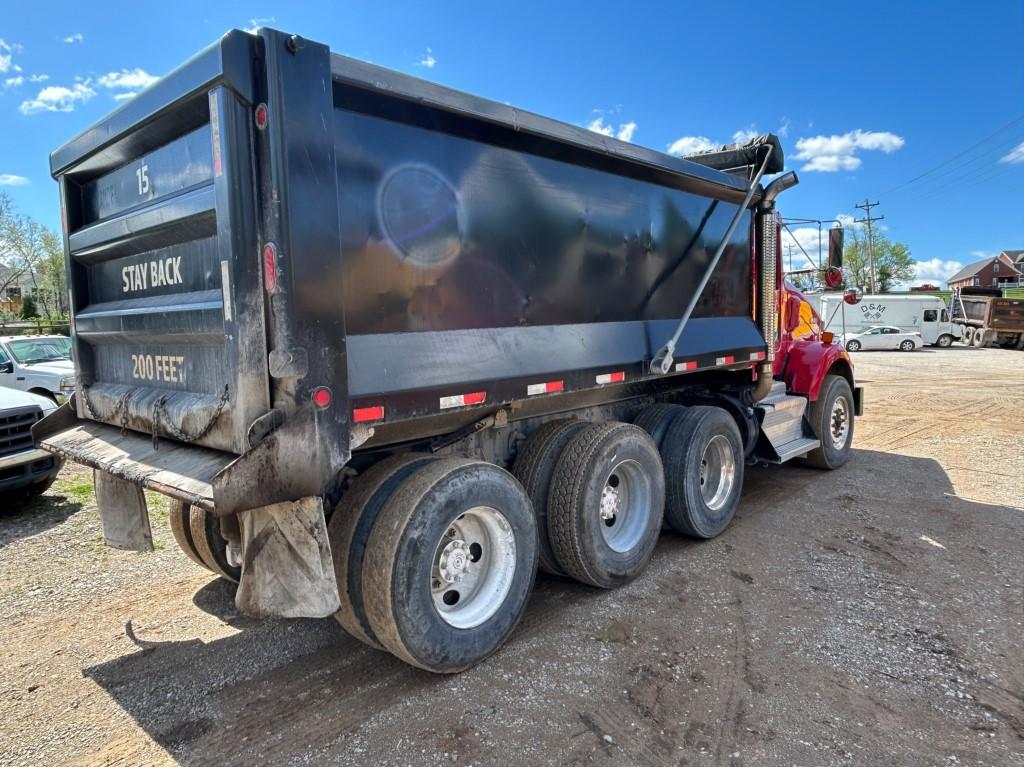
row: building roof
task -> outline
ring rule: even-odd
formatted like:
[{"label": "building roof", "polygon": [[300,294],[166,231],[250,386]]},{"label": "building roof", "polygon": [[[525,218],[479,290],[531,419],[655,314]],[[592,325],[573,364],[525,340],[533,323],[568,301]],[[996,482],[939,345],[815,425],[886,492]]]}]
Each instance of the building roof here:
[{"label": "building roof", "polygon": [[[1012,262],[1013,258],[1012,253],[1019,253],[1024,254],[1024,251],[1005,251],[998,256],[988,257],[972,263],[966,266],[953,276],[948,279],[946,283],[950,283],[973,277],[988,265],[999,258],[1004,255],[1008,256]],[[1015,267],[1010,267],[1016,269]]]},{"label": "building roof", "polygon": [[1000,254],[1008,257],[1016,264],[1024,263],[1024,248],[1019,250],[1005,250]]}]

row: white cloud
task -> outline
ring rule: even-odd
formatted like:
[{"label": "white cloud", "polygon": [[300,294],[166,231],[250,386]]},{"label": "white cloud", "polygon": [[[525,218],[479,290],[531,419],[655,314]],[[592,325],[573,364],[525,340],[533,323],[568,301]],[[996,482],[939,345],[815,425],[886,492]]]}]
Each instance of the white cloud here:
[{"label": "white cloud", "polygon": [[21,46],[17,44],[12,44],[7,42],[2,38],[0,38],[0,73],[5,73],[9,71],[21,71],[19,67],[13,64],[12,58],[12,54],[21,51]]},{"label": "white cloud", "polygon": [[127,100],[132,98],[137,95],[136,92],[125,92],[113,95],[114,100],[119,102]]},{"label": "white cloud", "polygon": [[635,122],[620,123],[617,130],[612,123],[604,123],[604,118],[599,116],[585,126],[587,129],[605,136],[617,138],[622,141],[631,142],[638,126]]},{"label": "white cloud", "polygon": [[71,88],[60,86],[48,86],[42,89],[34,99],[24,101],[20,106],[20,111],[27,115],[45,111],[56,112],[72,112],[78,103],[85,103],[95,96],[95,90],[87,83],[75,83]]},{"label": "white cloud", "polygon": [[0,173],[0,186],[21,186],[28,185],[30,182],[28,178],[22,176],[6,173]]},{"label": "white cloud", "polygon": [[792,122],[788,117],[783,117],[782,122],[780,126],[777,130],[777,135],[781,138],[786,138],[789,132]]},{"label": "white cloud", "polygon": [[18,75],[20,76],[11,77],[4,79],[4,87],[17,87],[21,85],[25,82],[25,77]]},{"label": "white cloud", "polygon": [[260,28],[265,26],[269,23],[277,22],[275,17],[264,17],[258,18],[250,19],[250,25],[243,30],[251,34],[255,34]]},{"label": "white cloud", "polygon": [[677,156],[685,156],[718,148],[719,144],[706,137],[700,136],[683,136],[670,144],[667,148],[667,153]]},{"label": "white cloud", "polygon": [[894,152],[903,146],[905,142],[903,138],[891,132],[865,131],[858,129],[841,135],[819,136],[797,139],[796,146],[798,152],[793,159],[806,161],[801,170],[806,171],[833,172],[842,170],[853,171],[861,165],[861,158],[856,154],[860,151],[881,151],[887,154]]},{"label": "white cloud", "polygon": [[1011,164],[1024,163],[1024,141],[1019,144],[1010,151],[1010,152],[1000,159],[1000,163],[1007,163]]},{"label": "white cloud", "polygon": [[63,42],[69,44],[80,42],[84,41],[84,36],[80,33],[74,33],[63,38]]},{"label": "white cloud", "polygon": [[631,142],[638,126],[636,122],[629,122],[624,124],[620,124],[616,137],[620,140],[627,142]]},{"label": "white cloud", "polygon": [[756,126],[752,125],[748,128],[739,130],[733,133],[732,138],[734,143],[744,144],[751,140],[759,135]]},{"label": "white cloud", "polygon": [[922,283],[943,284],[951,277],[963,268],[963,264],[955,260],[945,260],[937,258],[925,260],[919,260],[915,262],[915,281]]},{"label": "white cloud", "polygon": [[45,74],[35,74],[28,77],[29,82],[35,83],[44,82],[49,80],[49,76]]},{"label": "white cloud", "polygon": [[151,74],[140,68],[133,69],[123,69],[117,72],[110,72],[97,78],[98,85],[112,89],[142,89],[147,87],[158,80],[157,76]]},{"label": "white cloud", "polygon": [[432,68],[436,65],[437,61],[433,55],[431,49],[427,47],[426,53],[417,60],[418,65],[428,68]]}]

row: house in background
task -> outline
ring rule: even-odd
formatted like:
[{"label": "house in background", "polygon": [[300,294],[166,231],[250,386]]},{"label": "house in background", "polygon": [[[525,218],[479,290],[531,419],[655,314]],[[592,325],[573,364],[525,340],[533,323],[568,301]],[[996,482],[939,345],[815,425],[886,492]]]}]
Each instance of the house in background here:
[{"label": "house in background", "polygon": [[948,280],[948,285],[951,289],[967,287],[1009,287],[1024,284],[1024,250],[1007,250],[997,256],[983,259],[968,265]]}]

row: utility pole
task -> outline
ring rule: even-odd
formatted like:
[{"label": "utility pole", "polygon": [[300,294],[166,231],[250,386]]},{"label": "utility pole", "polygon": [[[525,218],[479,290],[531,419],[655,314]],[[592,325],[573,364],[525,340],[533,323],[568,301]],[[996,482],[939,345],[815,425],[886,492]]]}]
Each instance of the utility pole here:
[{"label": "utility pole", "polygon": [[861,219],[856,219],[856,223],[866,223],[868,236],[868,251],[870,278],[870,292],[873,294],[877,292],[874,262],[873,243],[873,222],[885,219],[884,215],[873,217],[871,215],[871,208],[880,205],[878,201],[873,203],[869,202],[869,198],[865,198],[864,204],[855,205],[854,207],[865,210],[865,217]]},{"label": "utility pole", "polygon": [[788,258],[788,262],[789,266],[788,271],[793,272],[792,261],[793,252],[796,247],[793,243],[787,243],[786,245]]}]

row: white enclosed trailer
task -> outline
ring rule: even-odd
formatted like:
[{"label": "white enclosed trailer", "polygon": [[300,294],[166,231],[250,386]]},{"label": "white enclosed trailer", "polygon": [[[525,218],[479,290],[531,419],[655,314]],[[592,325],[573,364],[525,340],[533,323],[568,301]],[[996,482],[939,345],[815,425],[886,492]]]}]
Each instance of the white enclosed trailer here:
[{"label": "white enclosed trailer", "polygon": [[864,295],[858,303],[853,305],[845,303],[841,292],[806,295],[807,299],[819,314],[825,329],[839,335],[846,333],[858,333],[877,325],[895,326],[907,332],[920,332],[926,344],[944,347],[961,338],[961,328],[950,321],[948,309],[942,297],[930,295],[894,295],[890,294]]}]

